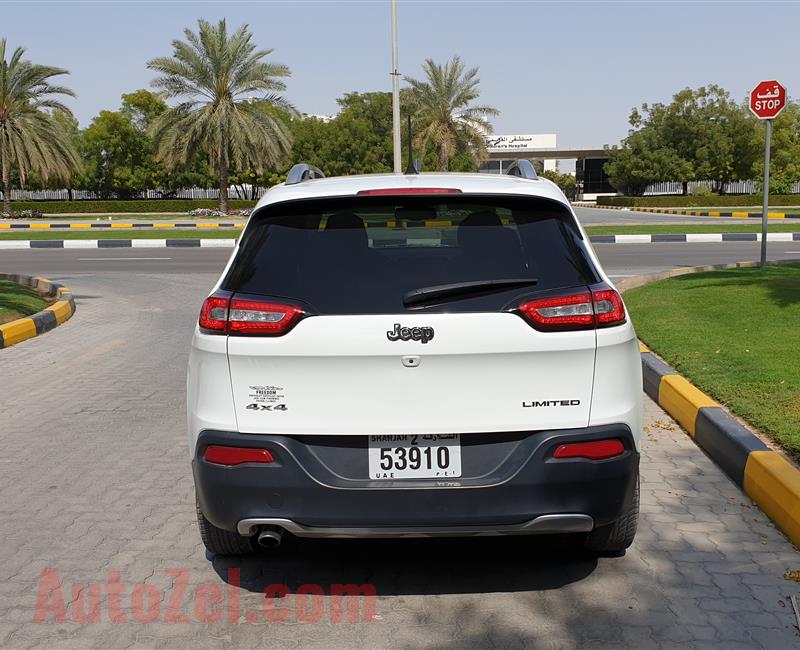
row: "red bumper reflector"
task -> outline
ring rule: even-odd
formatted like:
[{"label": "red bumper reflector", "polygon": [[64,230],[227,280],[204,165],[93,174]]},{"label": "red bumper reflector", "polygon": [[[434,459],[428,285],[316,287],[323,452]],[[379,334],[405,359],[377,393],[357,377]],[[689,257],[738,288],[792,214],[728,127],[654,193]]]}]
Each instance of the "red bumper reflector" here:
[{"label": "red bumper reflector", "polygon": [[203,454],[206,461],[218,464],[232,466],[247,463],[259,463],[266,464],[274,462],[274,458],[269,450],[265,449],[218,446],[208,446]]},{"label": "red bumper reflector", "polygon": [[556,450],[554,454],[554,458],[585,458],[593,460],[602,460],[618,456],[624,453],[625,449],[621,441],[617,439],[610,439],[587,442],[571,443],[560,445]]}]

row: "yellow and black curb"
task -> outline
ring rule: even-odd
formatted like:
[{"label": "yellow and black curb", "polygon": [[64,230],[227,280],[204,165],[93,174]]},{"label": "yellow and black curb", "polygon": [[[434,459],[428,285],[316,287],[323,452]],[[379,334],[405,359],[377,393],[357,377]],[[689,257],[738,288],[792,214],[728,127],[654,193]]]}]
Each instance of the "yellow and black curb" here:
[{"label": "yellow and black curb", "polygon": [[[644,391],[680,424],[695,442],[773,521],[790,539],[796,546],[800,547],[800,469],[778,452],[772,449],[714,400],[684,378],[644,345],[640,343]],[[707,266],[680,269],[651,276],[642,276],[618,283],[622,291],[679,275],[730,268],[754,267],[755,263],[741,262],[736,264]]]},{"label": "yellow and black curb", "polygon": [[[615,210],[621,210],[683,216],[709,217],[756,218],[761,218],[762,212],[737,211],[720,211],[712,210],[708,211],[670,208],[663,208],[609,205],[596,204],[581,202],[572,203],[577,207],[591,207],[600,209]],[[800,218],[800,212],[768,212],[768,219],[783,219]]]},{"label": "yellow and black curb", "polygon": [[44,278],[15,274],[0,273],[0,280],[10,281],[30,288],[44,296],[58,299],[44,310],[27,317],[19,319],[0,325],[0,349],[8,347],[51,330],[71,318],[75,311],[75,302],[71,291],[67,288]]}]

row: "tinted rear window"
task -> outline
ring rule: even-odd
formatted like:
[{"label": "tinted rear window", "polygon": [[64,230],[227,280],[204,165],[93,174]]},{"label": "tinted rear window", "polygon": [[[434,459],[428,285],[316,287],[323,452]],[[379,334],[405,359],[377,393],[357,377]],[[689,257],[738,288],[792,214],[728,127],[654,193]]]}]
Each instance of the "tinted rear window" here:
[{"label": "tinted rear window", "polygon": [[402,297],[408,292],[420,288],[464,282],[506,279],[537,279],[536,287],[469,296],[424,306],[426,311],[480,311],[501,309],[518,296],[598,282],[573,219],[565,207],[555,202],[527,197],[465,196],[442,196],[354,197],[283,203],[261,209],[254,215],[242,241],[240,251],[221,287],[227,290],[295,301],[315,312],[325,314],[394,313],[406,311]]}]

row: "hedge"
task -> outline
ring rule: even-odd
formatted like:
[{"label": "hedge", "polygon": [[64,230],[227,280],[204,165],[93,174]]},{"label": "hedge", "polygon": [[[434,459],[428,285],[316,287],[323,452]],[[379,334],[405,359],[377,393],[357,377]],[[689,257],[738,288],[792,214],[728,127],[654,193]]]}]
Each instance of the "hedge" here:
[{"label": "hedge", "polygon": [[[597,205],[604,205],[622,207],[643,207],[666,208],[701,207],[725,207],[746,206],[761,207],[763,197],[759,194],[751,195],[682,195],[638,197],[620,196],[601,196],[597,198]],[[789,195],[770,195],[769,204],[773,206],[800,206],[800,194],[793,194]]]},{"label": "hedge", "polygon": [[[149,200],[87,200],[65,201],[13,201],[12,208],[16,212],[24,210],[36,210],[45,214],[84,213],[145,213],[168,212],[184,213],[197,208],[206,208],[217,209],[219,204],[218,200],[166,199],[151,199]],[[231,209],[253,208],[255,201],[239,200],[229,200],[228,204]]]}]

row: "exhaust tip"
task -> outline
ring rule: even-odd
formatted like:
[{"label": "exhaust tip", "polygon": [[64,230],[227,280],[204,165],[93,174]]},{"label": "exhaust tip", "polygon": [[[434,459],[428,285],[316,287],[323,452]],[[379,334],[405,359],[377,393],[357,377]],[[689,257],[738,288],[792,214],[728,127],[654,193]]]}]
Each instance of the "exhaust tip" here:
[{"label": "exhaust tip", "polygon": [[260,546],[264,548],[277,548],[282,542],[283,534],[283,530],[278,528],[273,529],[264,529],[258,534],[257,541]]}]

